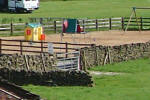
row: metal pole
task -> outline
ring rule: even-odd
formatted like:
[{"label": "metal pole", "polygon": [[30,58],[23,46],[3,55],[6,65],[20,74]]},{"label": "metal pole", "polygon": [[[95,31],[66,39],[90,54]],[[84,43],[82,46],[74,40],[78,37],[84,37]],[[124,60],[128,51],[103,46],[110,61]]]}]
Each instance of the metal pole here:
[{"label": "metal pole", "polygon": [[125,31],[127,31],[129,25],[131,20],[134,13],[134,11],[132,11],[131,15],[126,28]]},{"label": "metal pole", "polygon": [[139,28],[139,31],[141,31],[140,26],[138,22],[138,20],[135,9],[133,10],[134,12],[137,24]]}]

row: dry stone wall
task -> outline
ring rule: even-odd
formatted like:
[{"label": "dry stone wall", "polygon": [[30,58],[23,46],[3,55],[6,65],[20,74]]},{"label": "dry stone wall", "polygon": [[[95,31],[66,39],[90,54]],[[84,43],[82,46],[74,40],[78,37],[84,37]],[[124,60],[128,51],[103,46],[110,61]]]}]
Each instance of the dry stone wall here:
[{"label": "dry stone wall", "polygon": [[95,66],[100,65],[104,65],[110,63],[119,62],[135,59],[139,58],[150,57],[150,42],[145,42],[147,43],[142,43],[126,44],[118,46],[104,46],[100,45],[100,46],[87,47],[83,48],[79,51],[81,51],[81,63],[82,69],[84,69]]},{"label": "dry stone wall", "polygon": [[92,78],[88,73],[82,71],[74,70],[63,71],[56,68],[57,59],[55,56],[51,56],[46,54],[42,55],[19,55],[17,54],[9,55],[3,54],[5,55],[0,55],[0,76],[4,79],[8,80],[10,82],[14,83],[18,85],[22,85],[31,84],[39,85],[58,86],[92,86],[93,83]]},{"label": "dry stone wall", "polygon": [[24,85],[31,84],[38,85],[55,86],[92,86],[93,83],[92,78],[87,72],[74,70],[60,71],[62,70],[52,70],[48,72],[41,72],[27,71],[23,70],[17,71],[12,69],[2,68],[0,70],[0,76],[4,79],[8,80],[10,82],[14,83],[18,85]]},{"label": "dry stone wall", "polygon": [[27,55],[11,54],[12,55],[7,54],[3,54],[1,55],[0,56],[0,68],[4,68],[3,67],[11,69],[19,70],[34,71],[48,71],[54,68],[55,68],[56,63],[57,61],[55,56],[51,56],[47,54],[39,55]]}]

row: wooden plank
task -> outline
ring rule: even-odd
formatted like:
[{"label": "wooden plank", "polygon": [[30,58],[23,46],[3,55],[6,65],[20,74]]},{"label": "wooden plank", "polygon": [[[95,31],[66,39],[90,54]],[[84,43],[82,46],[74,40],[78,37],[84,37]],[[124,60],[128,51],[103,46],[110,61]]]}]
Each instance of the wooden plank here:
[{"label": "wooden plank", "polygon": [[98,25],[109,24],[109,20],[108,22],[98,22]]},{"label": "wooden plank", "polygon": [[85,23],[84,25],[88,26],[89,25],[97,25],[94,23]]},{"label": "wooden plank", "polygon": [[24,31],[13,31],[13,33],[24,33]]},{"label": "wooden plank", "polygon": [[25,21],[24,23],[13,23],[14,26],[25,26],[26,25]]},{"label": "wooden plank", "polygon": [[57,24],[57,28],[58,28],[62,27],[62,24]]},{"label": "wooden plank", "polygon": [[123,26],[119,25],[111,25],[111,27],[118,27],[118,28]]},{"label": "wooden plank", "polygon": [[117,18],[110,18],[113,20],[121,20],[123,18],[119,17]]},{"label": "wooden plank", "polygon": [[115,24],[121,24],[123,22],[119,21],[111,21],[112,25],[113,24],[117,23]]},{"label": "wooden plank", "polygon": [[5,27],[7,28],[0,28],[0,31],[6,31],[12,29],[9,27]]},{"label": "wooden plank", "polygon": [[87,22],[95,22],[95,19],[86,19],[88,20],[84,20]]},{"label": "wooden plank", "polygon": [[86,29],[95,29],[96,26],[85,26]]},{"label": "wooden plank", "polygon": [[96,19],[99,21],[109,21],[109,18],[105,18],[103,19]]},{"label": "wooden plank", "polygon": [[48,27],[54,28],[54,23],[52,24],[46,24],[42,25],[43,28]]},{"label": "wooden plank", "polygon": [[47,31],[54,31],[54,29],[50,29],[47,28],[43,30]]},{"label": "wooden plank", "polygon": [[56,21],[57,24],[61,24],[63,22],[61,21]]},{"label": "wooden plank", "polygon": [[12,44],[13,45],[7,44],[0,44],[3,46],[11,46],[20,47],[20,45],[16,45]]},{"label": "wooden plank", "polygon": [[99,25],[98,28],[109,28],[109,25]]},{"label": "wooden plank", "polygon": [[10,24],[0,24],[0,26],[10,26]]},{"label": "wooden plank", "polygon": [[[26,52],[35,53],[48,53],[46,52],[37,51],[29,50],[22,50],[22,52]],[[19,50],[7,49],[0,49],[3,51],[15,51],[19,53],[21,51]]]}]

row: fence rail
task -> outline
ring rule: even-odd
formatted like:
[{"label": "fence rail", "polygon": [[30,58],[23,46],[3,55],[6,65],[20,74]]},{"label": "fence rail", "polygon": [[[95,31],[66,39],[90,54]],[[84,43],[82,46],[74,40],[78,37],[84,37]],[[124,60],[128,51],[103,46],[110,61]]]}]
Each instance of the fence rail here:
[{"label": "fence rail", "polygon": [[[41,42],[35,41],[31,42],[23,40],[14,40],[0,39],[0,54],[5,54],[5,53],[9,54],[16,53],[25,54],[30,53],[34,54],[35,53],[48,53],[48,44],[49,42],[48,42],[40,41]],[[62,52],[67,53],[71,51],[76,51],[80,49],[82,47],[86,47],[95,45],[93,44],[78,44],[70,43],[64,42],[66,43],[58,42],[51,42],[49,43],[52,43],[53,44],[54,52]]]},{"label": "fence rail", "polygon": [[[78,19],[79,21],[80,26],[86,31],[91,31],[91,29],[94,30],[98,31],[103,30],[115,30],[113,29],[120,30],[124,30],[126,27],[129,20],[129,17],[119,17],[117,18],[111,18],[95,19]],[[36,22],[41,23],[44,29],[45,33],[51,32],[55,33],[63,31],[62,30],[62,23],[64,19],[65,18],[30,18],[30,22]],[[13,35],[15,33],[23,34],[24,32],[24,28],[25,28],[27,23],[10,23],[6,24],[0,24],[0,33],[4,34],[7,33]],[[137,18],[137,20],[136,22],[136,18],[132,18],[131,22],[129,26],[129,29],[133,30],[137,30],[138,28],[140,25],[141,30],[145,30],[146,29],[150,30],[150,18],[143,17]],[[138,22],[138,24],[136,23]],[[138,25],[139,24],[139,26]]]}]

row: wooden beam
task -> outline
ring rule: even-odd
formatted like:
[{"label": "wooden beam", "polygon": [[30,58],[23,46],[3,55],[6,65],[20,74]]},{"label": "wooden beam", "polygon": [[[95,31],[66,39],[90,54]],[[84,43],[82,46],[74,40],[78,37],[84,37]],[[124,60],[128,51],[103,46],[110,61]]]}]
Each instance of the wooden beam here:
[{"label": "wooden beam", "polygon": [[135,7],[135,9],[150,9],[149,7]]}]

